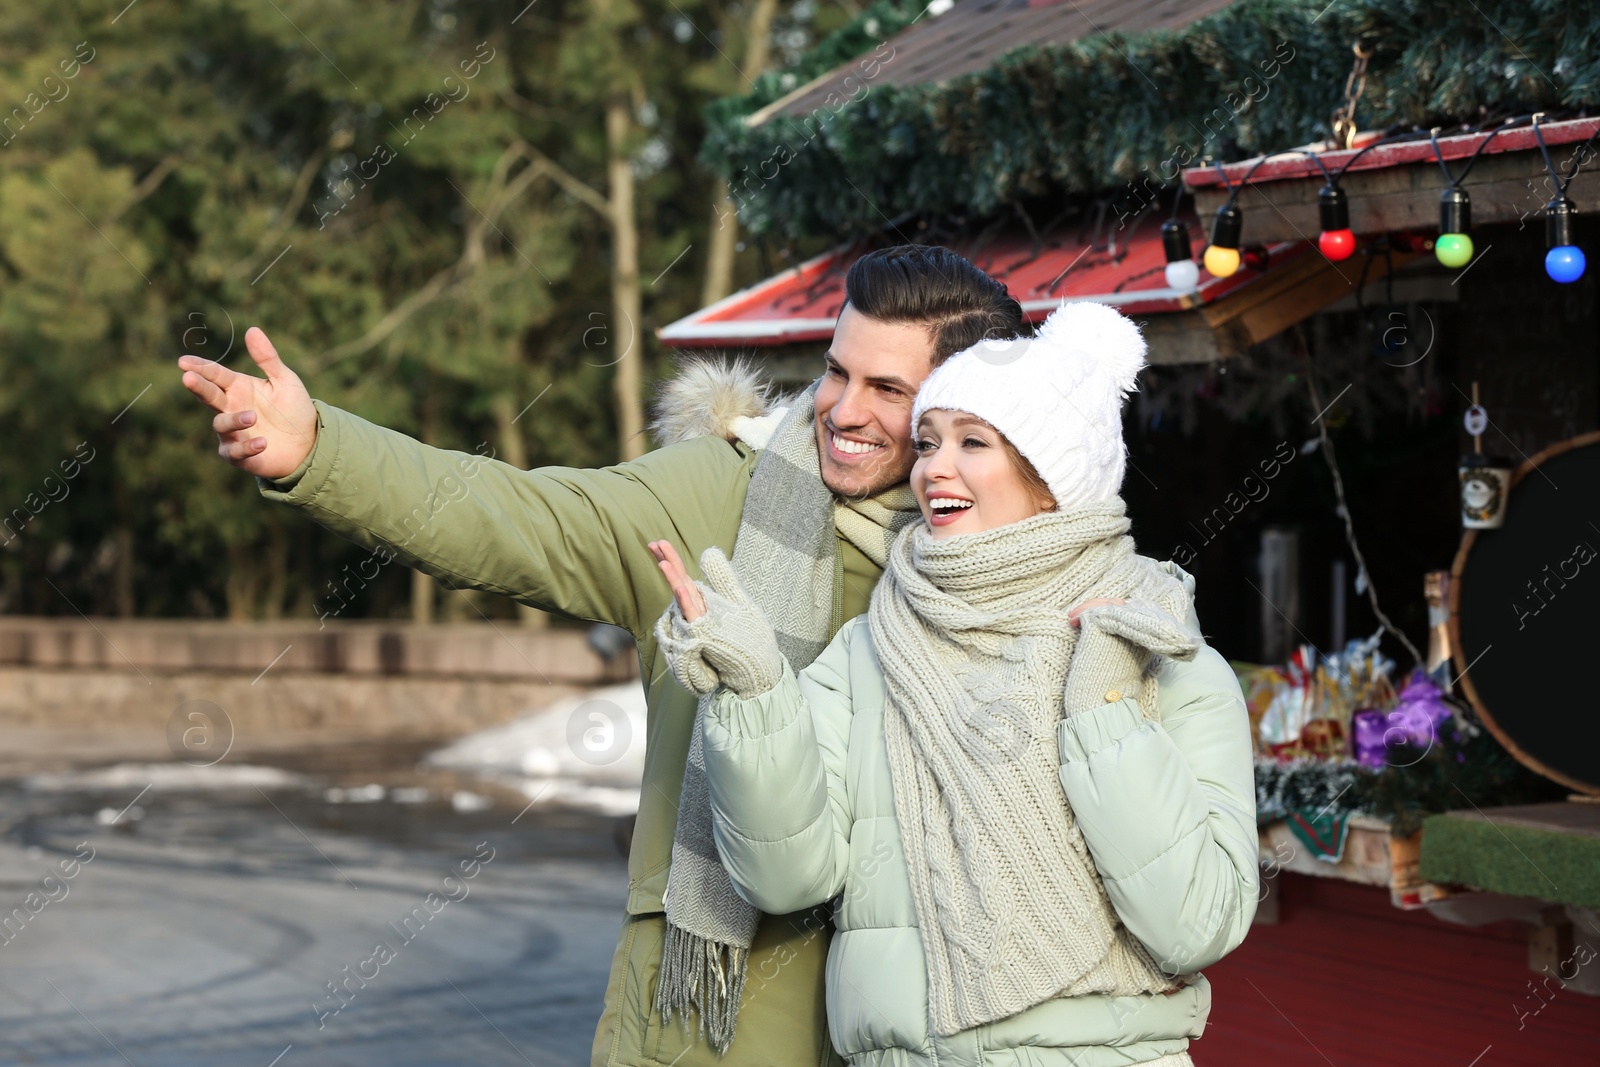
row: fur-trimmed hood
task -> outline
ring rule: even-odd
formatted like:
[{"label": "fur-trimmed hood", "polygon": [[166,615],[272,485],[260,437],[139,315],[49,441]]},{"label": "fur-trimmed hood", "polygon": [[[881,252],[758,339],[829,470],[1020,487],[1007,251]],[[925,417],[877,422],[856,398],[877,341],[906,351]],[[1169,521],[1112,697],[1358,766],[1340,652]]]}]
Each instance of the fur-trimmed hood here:
[{"label": "fur-trimmed hood", "polygon": [[787,409],[787,398],[774,396],[771,386],[746,357],[727,361],[715,356],[703,355],[685,359],[676,375],[661,385],[651,405],[650,433],[661,447],[704,436],[720,436],[730,441],[741,440],[755,448],[763,448]]}]

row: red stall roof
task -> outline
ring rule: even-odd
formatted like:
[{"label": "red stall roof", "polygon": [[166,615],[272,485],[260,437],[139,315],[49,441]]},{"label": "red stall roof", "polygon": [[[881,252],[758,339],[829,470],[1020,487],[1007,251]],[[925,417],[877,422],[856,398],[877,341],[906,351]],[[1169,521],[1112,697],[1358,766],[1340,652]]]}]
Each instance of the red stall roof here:
[{"label": "red stall roof", "polygon": [[[1128,315],[1178,312],[1207,305],[1264,277],[1262,273],[1245,269],[1227,279],[1217,279],[1202,271],[1199,291],[1185,295],[1166,286],[1163,270],[1165,259],[1159,231],[1160,217],[1146,217],[1111,244],[1096,248],[1091,236],[1056,236],[1036,244],[1026,232],[1010,233],[981,244],[973,239],[951,242],[950,246],[1007,286],[1031,322],[1039,322],[1064,301],[1091,300],[1115,306]],[[845,272],[868,248],[858,243],[835,249],[741,291],[661,329],[658,335],[666,345],[723,347],[779,345],[830,339],[842,303]],[[1316,252],[1303,242],[1282,242],[1268,247],[1274,267]],[[1205,247],[1207,231],[1193,216],[1186,218],[1196,258]]]}]

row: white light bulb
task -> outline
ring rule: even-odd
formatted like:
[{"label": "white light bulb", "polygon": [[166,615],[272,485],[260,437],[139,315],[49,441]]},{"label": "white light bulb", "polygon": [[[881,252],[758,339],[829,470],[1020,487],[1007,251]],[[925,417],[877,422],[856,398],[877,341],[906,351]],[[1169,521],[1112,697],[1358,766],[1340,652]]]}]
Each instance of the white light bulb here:
[{"label": "white light bulb", "polygon": [[1199,267],[1191,258],[1167,263],[1165,269],[1165,278],[1167,286],[1181,293],[1191,293],[1197,289],[1199,281]]}]

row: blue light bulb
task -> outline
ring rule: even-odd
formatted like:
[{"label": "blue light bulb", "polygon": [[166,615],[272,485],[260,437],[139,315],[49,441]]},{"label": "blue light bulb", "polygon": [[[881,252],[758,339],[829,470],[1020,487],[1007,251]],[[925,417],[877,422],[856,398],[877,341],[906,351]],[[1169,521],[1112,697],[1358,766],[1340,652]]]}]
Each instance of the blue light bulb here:
[{"label": "blue light bulb", "polygon": [[1574,245],[1560,245],[1549,250],[1545,260],[1545,268],[1550,278],[1559,283],[1571,283],[1577,281],[1584,274],[1586,267],[1586,258],[1581,248]]}]

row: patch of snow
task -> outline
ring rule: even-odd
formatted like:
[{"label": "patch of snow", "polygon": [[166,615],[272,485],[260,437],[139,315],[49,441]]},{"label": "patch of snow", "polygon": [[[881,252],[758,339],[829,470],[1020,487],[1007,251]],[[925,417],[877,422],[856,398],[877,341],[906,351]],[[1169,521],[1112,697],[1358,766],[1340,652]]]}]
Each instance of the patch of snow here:
[{"label": "patch of snow", "polygon": [[468,791],[459,790],[452,793],[451,802],[452,808],[459,813],[470,813],[486,810],[493,806],[493,802],[488,796]]},{"label": "patch of snow", "polygon": [[323,791],[324,800],[329,803],[371,803],[383,800],[385,795],[385,789],[381,784],[370,783],[364,786],[343,788],[331,787]]},{"label": "patch of snow", "polygon": [[22,781],[26,789],[45,792],[141,790],[146,787],[158,792],[301,788],[307,784],[307,778],[277,768],[244,764],[220,764],[196,767],[182,762],[145,764],[123,763],[91,770],[43,773],[30,776]]},{"label": "patch of snow", "polygon": [[596,689],[555,703],[512,722],[464,737],[424,758],[426,766],[474,774],[520,790],[529,800],[542,805],[577,807],[617,815],[637,812],[643,769],[646,732],[645,695],[638,681]]}]

